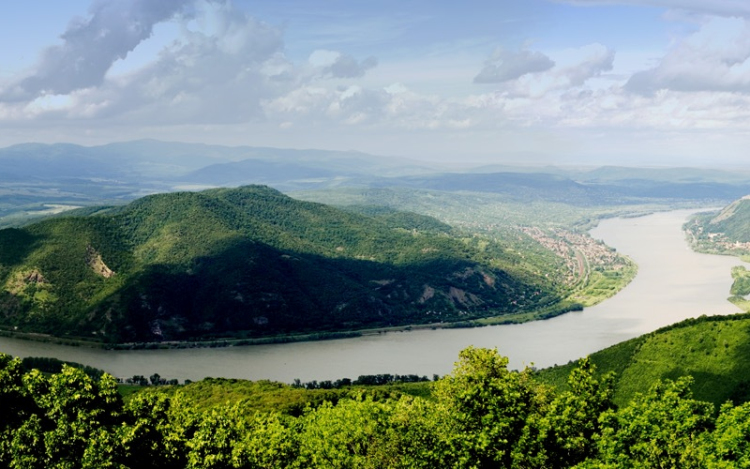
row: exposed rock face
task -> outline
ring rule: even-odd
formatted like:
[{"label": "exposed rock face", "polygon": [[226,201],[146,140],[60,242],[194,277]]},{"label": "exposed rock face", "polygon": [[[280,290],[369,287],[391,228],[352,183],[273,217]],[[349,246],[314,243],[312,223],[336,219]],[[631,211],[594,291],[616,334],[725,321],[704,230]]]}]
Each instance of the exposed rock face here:
[{"label": "exposed rock face", "polygon": [[435,296],[435,289],[429,286],[430,285],[426,285],[425,284],[423,293],[419,301],[420,304],[424,304],[427,301],[431,299]]},{"label": "exposed rock face", "polygon": [[103,261],[100,253],[97,252],[92,246],[88,245],[86,255],[86,262],[92,269],[96,274],[101,276],[105,278],[110,278],[117,274],[107,266]]},{"label": "exposed rock face", "polygon": [[47,281],[40,272],[36,270],[29,271],[24,277],[24,282],[27,284],[35,283],[36,284],[43,284],[48,283]]},{"label": "exposed rock face", "polygon": [[449,292],[449,296],[453,302],[467,307],[470,306],[474,306],[483,303],[481,299],[475,295],[469,292],[454,287],[450,287]]},{"label": "exposed rock face", "polygon": [[13,295],[17,295],[22,294],[28,285],[49,285],[49,283],[39,270],[33,269],[28,271],[17,272],[7,283],[5,287],[6,290]]}]

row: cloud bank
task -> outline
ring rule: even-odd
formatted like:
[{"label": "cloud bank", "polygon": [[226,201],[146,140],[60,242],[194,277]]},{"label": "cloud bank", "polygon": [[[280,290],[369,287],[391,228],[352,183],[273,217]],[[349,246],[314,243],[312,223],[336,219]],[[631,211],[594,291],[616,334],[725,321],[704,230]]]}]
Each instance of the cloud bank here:
[{"label": "cloud bank", "polygon": [[[481,142],[467,136],[528,135],[550,132],[593,132],[603,135],[613,132],[745,132],[750,113],[750,20],[743,16],[750,4],[730,1],[704,2],[652,0],[610,2],[590,0],[563,3],[592,7],[604,4],[646,5],[691,11],[706,16],[665,15],[662,22],[687,21],[690,27],[675,27],[668,46],[649,52],[648,60],[632,61],[632,51],[615,50],[606,38],[558,50],[549,45],[555,42],[520,38],[535,46],[509,47],[500,40],[483,42],[458,62],[442,61],[443,55],[404,55],[412,65],[399,67],[392,56],[376,57],[378,50],[305,50],[291,58],[285,44],[286,28],[264,22],[226,0],[96,0],[86,17],[73,20],[60,37],[60,44],[43,49],[34,68],[0,84],[0,121],[6,129],[43,129],[124,129],[123,139],[164,132],[190,136],[196,128],[208,135],[227,128],[247,144],[253,136],[275,135],[284,143],[308,132],[311,140],[320,139],[379,142],[405,133],[429,135],[424,141]],[[175,36],[145,62],[124,71],[113,71],[113,66],[151,39],[161,24],[171,26]],[[333,49],[347,44],[326,44]]]}]

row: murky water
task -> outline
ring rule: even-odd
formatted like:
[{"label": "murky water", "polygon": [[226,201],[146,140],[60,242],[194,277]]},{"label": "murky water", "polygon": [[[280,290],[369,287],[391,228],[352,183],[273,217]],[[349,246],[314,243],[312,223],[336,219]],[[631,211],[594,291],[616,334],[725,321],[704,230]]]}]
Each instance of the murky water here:
[{"label": "murky water", "polygon": [[306,381],[332,379],[382,373],[432,375],[449,373],[460,350],[468,346],[495,347],[510,358],[511,366],[519,368],[532,363],[538,367],[565,363],[616,343],[690,317],[737,313],[738,309],[726,301],[731,283],[730,268],[742,263],[735,258],[694,253],[689,249],[681,228],[691,211],[675,211],[636,218],[604,220],[591,234],[633,259],[639,264],[639,274],[631,284],[614,297],[597,306],[549,320],[522,324],[469,329],[431,330],[389,333],[352,339],[211,349],[132,351],[108,351],[0,338],[0,351],[19,356],[49,356],[102,368],[118,376],[149,375],[157,371],[162,377],[198,380],[208,376],[250,379],[269,379],[290,382],[296,378]]}]

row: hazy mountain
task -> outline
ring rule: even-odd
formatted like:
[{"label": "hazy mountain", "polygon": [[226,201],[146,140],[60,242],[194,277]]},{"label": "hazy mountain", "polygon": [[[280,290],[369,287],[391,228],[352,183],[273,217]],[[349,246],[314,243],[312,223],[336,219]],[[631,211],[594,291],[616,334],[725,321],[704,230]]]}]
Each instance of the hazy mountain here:
[{"label": "hazy mountain", "polygon": [[282,187],[309,187],[313,182],[318,185],[328,186],[341,179],[386,177],[394,175],[423,174],[435,171],[431,166],[401,159],[376,156],[354,151],[300,150],[242,146],[240,147],[141,140],[88,147],[69,144],[22,144],[0,149],[0,164],[4,168],[0,175],[0,182],[43,182],[49,184],[69,184],[73,181],[101,182],[105,181],[145,185],[159,183],[165,187],[186,184],[233,186],[250,183],[262,183]]},{"label": "hazy mountain", "polygon": [[649,199],[697,200],[732,200],[750,192],[750,178],[738,176],[730,181],[727,174],[721,172],[681,171],[662,173],[652,173],[648,170],[626,168],[607,170],[597,173],[590,172],[579,180],[575,174],[568,175],[542,172],[456,173],[406,177],[376,181],[373,185],[388,186],[398,186],[454,192],[464,191],[504,194],[518,201],[530,201],[543,200],[583,206],[600,205],[615,205],[625,203],[642,202]]},{"label": "hazy mountain", "polygon": [[750,182],[750,173],[703,168],[646,168],[611,166],[605,166],[588,171],[570,172],[569,176],[581,181],[592,182],[610,182],[636,180],[669,182],[674,183],[717,183],[740,184]]}]

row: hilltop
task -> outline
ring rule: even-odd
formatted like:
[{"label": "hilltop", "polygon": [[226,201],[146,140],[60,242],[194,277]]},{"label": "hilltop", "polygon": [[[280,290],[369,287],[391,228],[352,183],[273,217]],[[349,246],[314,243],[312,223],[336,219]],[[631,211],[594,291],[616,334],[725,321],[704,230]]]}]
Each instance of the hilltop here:
[{"label": "hilltop", "polygon": [[239,338],[455,321],[507,314],[560,303],[560,290],[543,276],[524,268],[525,263],[506,252],[498,241],[461,238],[451,233],[451,227],[425,216],[385,210],[368,215],[293,199],[265,186],[150,195],[120,207],[84,209],[21,228],[0,230],[0,323],[4,328],[58,335],[94,338],[112,342],[190,340],[231,336]]}]

